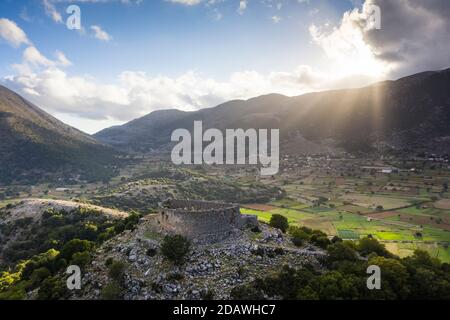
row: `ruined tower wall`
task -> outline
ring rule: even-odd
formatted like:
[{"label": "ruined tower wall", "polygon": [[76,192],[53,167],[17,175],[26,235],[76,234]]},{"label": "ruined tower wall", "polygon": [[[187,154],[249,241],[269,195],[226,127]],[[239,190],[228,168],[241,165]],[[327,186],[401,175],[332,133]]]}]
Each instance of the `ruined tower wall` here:
[{"label": "ruined tower wall", "polygon": [[241,229],[244,225],[257,223],[256,219],[251,219],[251,217],[244,217],[240,214],[240,210],[238,205],[198,201],[170,200],[166,204],[161,210],[158,216],[158,221],[161,226],[168,231],[185,236],[192,239],[211,235],[216,236],[222,235],[230,233],[233,229],[237,228]]},{"label": "ruined tower wall", "polygon": [[233,209],[215,210],[208,212],[184,212],[180,210],[163,210],[160,216],[160,222],[163,227],[175,233],[183,235],[192,238],[203,235],[222,233],[230,232],[233,228],[238,227],[237,223],[239,223],[240,217],[239,209],[231,208]]}]

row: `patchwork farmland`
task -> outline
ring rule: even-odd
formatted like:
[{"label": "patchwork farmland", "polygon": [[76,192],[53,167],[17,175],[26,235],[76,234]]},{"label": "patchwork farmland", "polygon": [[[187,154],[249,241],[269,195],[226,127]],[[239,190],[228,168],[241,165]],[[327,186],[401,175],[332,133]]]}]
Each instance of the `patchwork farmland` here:
[{"label": "patchwork farmland", "polygon": [[267,183],[278,185],[286,192],[286,198],[261,205],[242,205],[242,214],[256,214],[261,221],[268,222],[272,214],[280,214],[286,216],[292,225],[303,226],[324,231],[331,237],[338,236],[347,240],[356,240],[369,235],[384,243],[390,251],[402,257],[410,255],[418,248],[423,249],[444,261],[450,262],[450,198],[448,190],[448,183],[450,175],[448,168],[437,168],[432,164],[414,161],[395,165],[401,168],[387,174],[377,171],[375,166],[364,166],[364,160],[336,161],[320,158],[311,160],[301,169],[293,165],[294,159],[287,165],[283,177]]}]

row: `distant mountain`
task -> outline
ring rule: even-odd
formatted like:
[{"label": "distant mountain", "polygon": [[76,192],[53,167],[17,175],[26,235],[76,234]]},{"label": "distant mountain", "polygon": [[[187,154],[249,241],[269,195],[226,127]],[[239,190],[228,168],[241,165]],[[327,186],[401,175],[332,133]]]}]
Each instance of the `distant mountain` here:
[{"label": "distant mountain", "polygon": [[46,175],[58,172],[65,172],[64,177],[75,177],[79,176],[89,179],[108,174],[104,169],[114,161],[114,150],[98,142],[92,137],[65,124],[56,119],[7,88],[0,85],[0,183],[9,183],[15,181],[35,181]]},{"label": "distant mountain", "polygon": [[174,129],[181,128],[192,129],[194,120],[202,120],[205,128],[279,128],[283,147],[282,152],[299,153],[314,153],[339,150],[369,152],[412,152],[427,151],[450,152],[450,69],[441,71],[420,73],[393,81],[386,81],[362,88],[311,93],[295,97],[288,97],[276,94],[262,96],[245,101],[240,100],[227,102],[214,108],[204,109],[193,112],[184,112],[176,110],[157,111],[121,126],[105,129],[94,135],[98,139],[123,150],[134,151],[158,151],[168,149],[171,134]]}]

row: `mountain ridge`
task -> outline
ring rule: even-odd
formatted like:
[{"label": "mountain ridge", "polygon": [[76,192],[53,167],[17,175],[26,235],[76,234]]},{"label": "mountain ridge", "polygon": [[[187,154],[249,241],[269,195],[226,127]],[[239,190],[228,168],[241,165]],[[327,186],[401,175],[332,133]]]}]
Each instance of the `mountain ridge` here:
[{"label": "mountain ridge", "polygon": [[[268,94],[246,100],[233,100],[214,107],[188,112],[170,109],[173,117],[160,118],[161,111],[154,112],[121,126],[105,129],[93,135],[99,140],[122,150],[129,151],[148,152],[166,150],[170,145],[170,133],[179,127],[192,130],[193,120],[202,120],[205,128],[257,128],[279,128],[283,145],[290,145],[298,139],[305,140],[311,144],[324,146],[321,148],[314,148],[315,152],[323,150],[344,150],[352,152],[407,152],[440,149],[443,145],[445,153],[450,151],[449,142],[445,142],[450,135],[450,68],[439,71],[427,71],[393,80],[382,81],[365,87],[314,92],[292,97],[276,94]],[[309,153],[311,150],[297,150],[292,152]]]}]

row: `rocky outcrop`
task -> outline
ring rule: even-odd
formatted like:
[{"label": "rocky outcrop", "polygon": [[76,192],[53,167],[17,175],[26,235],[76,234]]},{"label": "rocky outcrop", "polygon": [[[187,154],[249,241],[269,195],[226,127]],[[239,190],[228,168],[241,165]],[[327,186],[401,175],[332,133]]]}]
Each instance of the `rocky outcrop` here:
[{"label": "rocky outcrop", "polygon": [[112,259],[126,263],[124,282],[123,298],[127,300],[181,299],[186,300],[209,299],[229,299],[231,290],[237,286],[250,283],[257,278],[279,269],[284,265],[301,267],[307,264],[320,269],[325,255],[324,251],[309,245],[299,248],[294,246],[290,238],[279,231],[263,224],[259,226],[261,232],[254,232],[250,230],[235,232],[221,242],[212,243],[192,243],[191,249],[183,266],[177,266],[166,260],[160,252],[160,247],[164,234],[158,232],[154,217],[148,216],[141,223],[135,231],[123,233],[119,236],[108,241],[99,249],[93,262],[86,270],[81,291],[73,293],[72,299],[101,299],[101,289],[112,281],[109,277],[105,261]]}]

